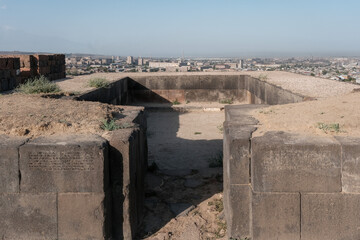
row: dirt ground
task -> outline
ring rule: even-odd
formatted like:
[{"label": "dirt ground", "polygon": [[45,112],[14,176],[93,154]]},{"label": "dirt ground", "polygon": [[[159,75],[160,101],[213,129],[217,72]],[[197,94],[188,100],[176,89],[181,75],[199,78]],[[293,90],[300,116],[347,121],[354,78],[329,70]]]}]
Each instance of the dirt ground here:
[{"label": "dirt ground", "polygon": [[152,167],[146,178],[146,212],[139,239],[155,240],[182,239],[192,240],[207,239],[225,239],[226,225],[224,218],[222,198],[222,167],[216,167],[210,168],[208,164],[217,162],[222,153],[222,124],[224,120],[224,111],[195,111],[186,113],[172,112],[148,112],[148,127],[149,163]]},{"label": "dirt ground", "polygon": [[330,136],[334,135],[347,136],[355,136],[360,137],[360,92],[355,92],[349,94],[312,101],[290,104],[273,106],[253,111],[254,117],[260,121],[258,129],[253,135],[261,135],[268,131],[281,131],[305,134],[310,135],[315,135]]},{"label": "dirt ground", "polygon": [[101,125],[104,119],[120,119],[119,124],[122,122],[131,122],[129,112],[134,109],[140,109],[137,107],[117,106],[95,102],[82,102],[70,100],[48,98],[44,98],[39,95],[8,94],[10,95],[0,95],[0,134],[5,134],[19,136],[25,136],[30,138],[42,135],[64,134],[73,133],[79,134],[84,133],[102,133]]}]

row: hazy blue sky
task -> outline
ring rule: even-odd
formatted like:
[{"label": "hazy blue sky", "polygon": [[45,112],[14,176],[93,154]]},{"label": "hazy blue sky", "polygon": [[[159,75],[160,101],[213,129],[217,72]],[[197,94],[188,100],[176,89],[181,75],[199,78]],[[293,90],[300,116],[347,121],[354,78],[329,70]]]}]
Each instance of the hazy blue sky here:
[{"label": "hazy blue sky", "polygon": [[360,0],[354,0],[198,0],[56,0],[0,0],[0,50],[40,51],[72,53],[76,52],[114,55],[157,56],[180,56],[184,50],[185,56],[232,56],[307,55],[360,55]]}]

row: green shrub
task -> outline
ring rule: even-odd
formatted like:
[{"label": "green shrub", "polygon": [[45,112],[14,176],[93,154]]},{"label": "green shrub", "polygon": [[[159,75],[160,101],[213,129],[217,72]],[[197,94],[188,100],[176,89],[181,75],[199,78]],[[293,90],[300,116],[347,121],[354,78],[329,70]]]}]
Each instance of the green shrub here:
[{"label": "green shrub", "polygon": [[133,126],[129,123],[123,123],[119,125],[119,123],[118,125],[114,119],[108,120],[104,119],[102,122],[101,127],[104,130],[109,131],[113,131],[115,130],[129,128]]},{"label": "green shrub", "polygon": [[24,84],[19,85],[16,90],[18,92],[29,94],[49,93],[55,93],[60,91],[60,88],[54,83],[50,81],[44,76],[39,76],[41,77],[36,77],[32,79],[27,80]]},{"label": "green shrub", "polygon": [[176,100],[171,103],[174,105],[180,105],[181,103],[177,100],[179,99],[174,99]]},{"label": "green shrub", "polygon": [[340,127],[339,123],[325,124],[327,123],[317,123],[317,127],[322,130],[326,133],[331,132],[336,132],[336,133],[340,132]]},{"label": "green shrub", "polygon": [[224,104],[232,104],[233,103],[233,99],[221,99],[220,101],[219,99],[219,103]]},{"label": "green shrub", "polygon": [[98,88],[107,87],[109,86],[109,82],[105,79],[107,78],[91,78],[88,83],[88,86],[91,87]]}]

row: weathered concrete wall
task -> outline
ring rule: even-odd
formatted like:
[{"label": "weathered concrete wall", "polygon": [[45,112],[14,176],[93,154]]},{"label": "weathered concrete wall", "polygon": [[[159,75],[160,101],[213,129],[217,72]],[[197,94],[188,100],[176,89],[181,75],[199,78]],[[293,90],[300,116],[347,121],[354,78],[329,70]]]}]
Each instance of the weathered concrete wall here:
[{"label": "weathered concrete wall", "polygon": [[360,239],[358,228],[360,221],[357,209],[360,202],[360,195],[358,191],[360,183],[360,173],[357,166],[360,154],[359,149],[360,139],[340,137],[334,138],[310,136],[280,132],[267,132],[263,136],[251,137],[251,133],[256,129],[257,121],[247,114],[250,109],[257,106],[229,106],[225,107],[226,115],[226,121],[224,125],[224,205],[228,228],[228,236],[241,239],[247,237],[255,240],[282,239]]}]

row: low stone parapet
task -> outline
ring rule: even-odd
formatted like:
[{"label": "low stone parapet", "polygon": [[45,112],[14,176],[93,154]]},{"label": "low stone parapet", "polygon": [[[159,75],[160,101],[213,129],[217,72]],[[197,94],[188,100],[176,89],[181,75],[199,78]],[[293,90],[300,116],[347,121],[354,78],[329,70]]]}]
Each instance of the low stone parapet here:
[{"label": "low stone parapet", "polygon": [[360,233],[358,229],[360,222],[359,214],[357,210],[360,200],[359,188],[360,184],[360,171],[358,171],[359,149],[360,139],[344,137],[324,137],[282,132],[267,132],[263,135],[253,137],[251,133],[256,129],[256,120],[247,114],[249,107],[238,106],[226,109],[227,120],[224,124],[224,206],[228,227],[228,236],[240,239],[249,238],[256,240],[282,239],[287,240],[292,239],[360,239]]},{"label": "low stone parapet", "polygon": [[25,138],[0,135],[0,216],[0,236],[5,239],[108,239],[132,239],[142,218],[144,195],[144,179],[147,166],[146,121],[142,111],[132,111],[131,117],[138,126],[109,132],[102,137],[94,134],[76,135],[64,135],[44,136],[29,140]]}]

